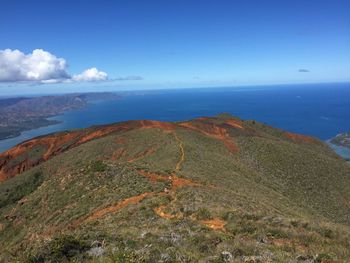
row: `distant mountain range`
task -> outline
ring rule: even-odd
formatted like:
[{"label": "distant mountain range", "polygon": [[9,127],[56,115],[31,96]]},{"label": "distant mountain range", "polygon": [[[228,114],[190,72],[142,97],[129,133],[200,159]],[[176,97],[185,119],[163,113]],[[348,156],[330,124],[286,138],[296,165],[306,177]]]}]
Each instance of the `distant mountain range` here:
[{"label": "distant mountain range", "polygon": [[57,123],[57,121],[46,119],[48,118],[62,113],[66,111],[85,107],[88,102],[94,100],[106,100],[117,99],[120,97],[114,93],[85,93],[81,94],[71,94],[51,96],[30,97],[10,98],[0,99],[0,140],[18,136],[23,131],[37,128],[50,125]]},{"label": "distant mountain range", "polygon": [[224,114],[216,117],[206,117],[182,122],[130,121],[53,134],[32,139],[0,154],[0,262],[243,262],[350,262],[350,166],[333,152],[326,144],[314,138],[284,131],[253,121],[246,121]]}]

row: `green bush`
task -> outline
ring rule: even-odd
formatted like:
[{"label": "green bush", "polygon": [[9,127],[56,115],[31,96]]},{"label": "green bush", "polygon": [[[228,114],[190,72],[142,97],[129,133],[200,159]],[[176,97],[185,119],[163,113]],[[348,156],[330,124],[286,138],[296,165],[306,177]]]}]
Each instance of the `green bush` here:
[{"label": "green bush", "polygon": [[90,247],[84,242],[80,240],[75,237],[68,235],[64,236],[57,237],[51,241],[39,251],[35,255],[31,255],[28,260],[28,262],[60,262],[71,259],[79,255]]},{"label": "green bush", "polygon": [[92,162],[90,166],[90,170],[93,172],[103,172],[107,170],[107,165],[102,162],[104,161],[98,160],[93,162]]},{"label": "green bush", "polygon": [[13,204],[27,195],[31,193],[37,189],[43,182],[44,178],[41,172],[37,170],[37,172],[24,176],[26,177],[20,175],[12,179],[7,181],[0,185],[0,208],[4,207],[8,205]]},{"label": "green bush", "polygon": [[325,228],[323,228],[318,231],[321,236],[331,239],[334,238],[334,233],[331,229]]},{"label": "green bush", "polygon": [[208,209],[204,208],[201,208],[197,211],[196,216],[198,220],[204,220],[213,218],[211,216],[211,215],[210,211]]}]

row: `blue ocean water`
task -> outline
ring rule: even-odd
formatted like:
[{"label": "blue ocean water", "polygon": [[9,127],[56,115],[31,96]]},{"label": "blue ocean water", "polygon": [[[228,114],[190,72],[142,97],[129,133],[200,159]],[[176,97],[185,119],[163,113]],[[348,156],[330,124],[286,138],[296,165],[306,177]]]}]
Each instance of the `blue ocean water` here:
[{"label": "blue ocean water", "polygon": [[59,124],[24,132],[18,137],[0,141],[0,152],[5,150],[25,140],[41,135],[53,132],[127,120],[146,119],[165,121],[174,121],[185,120],[202,116],[212,116],[220,113],[227,112],[244,119],[252,119],[293,132],[314,136],[326,140],[342,132],[350,131],[350,83],[344,84],[325,84],[289,85],[250,87],[193,89],[122,92],[121,99],[113,101],[103,101],[92,103],[85,108],[68,112],[62,115],[51,118],[62,121]]}]

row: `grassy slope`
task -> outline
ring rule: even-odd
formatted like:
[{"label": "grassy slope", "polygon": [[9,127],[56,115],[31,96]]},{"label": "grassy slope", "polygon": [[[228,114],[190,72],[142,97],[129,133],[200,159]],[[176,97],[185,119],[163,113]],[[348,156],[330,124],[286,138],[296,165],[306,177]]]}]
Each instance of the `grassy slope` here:
[{"label": "grassy slope", "polygon": [[[244,122],[244,129],[254,131],[254,136],[233,128],[229,130],[239,151],[231,153],[221,140],[188,129],[178,128],[172,132],[159,129],[139,129],[117,133],[85,143],[0,184],[0,224],[1,258],[7,261],[17,259],[41,262],[42,258],[64,260],[91,260],[115,262],[135,261],[154,262],[161,260],[165,262],[194,262],[200,260],[211,262],[224,262],[230,252],[234,262],[256,258],[264,261],[285,262],[300,255],[338,262],[350,261],[349,240],[350,167],[318,142],[314,144],[295,142],[283,136],[283,132],[254,122]],[[227,117],[210,121],[221,125]],[[146,177],[148,170],[153,176]],[[174,180],[178,177],[188,180]]]}]

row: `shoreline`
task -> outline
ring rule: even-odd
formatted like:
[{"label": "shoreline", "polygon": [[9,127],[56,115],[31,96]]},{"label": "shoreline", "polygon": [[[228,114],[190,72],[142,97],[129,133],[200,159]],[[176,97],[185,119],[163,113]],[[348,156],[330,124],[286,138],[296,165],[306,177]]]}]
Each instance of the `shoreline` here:
[{"label": "shoreline", "polygon": [[51,118],[59,116],[61,114],[58,114],[56,115],[45,117],[41,120],[43,120],[47,122],[46,124],[34,126],[29,128],[24,128],[18,131],[17,131],[10,135],[5,137],[0,137],[0,142],[4,140],[11,139],[21,136],[23,132],[29,131],[45,127],[47,127],[61,123],[63,121],[53,120],[48,119]]},{"label": "shoreline", "polygon": [[332,140],[330,139],[328,140],[326,140],[325,143],[338,155],[346,161],[349,162],[350,160],[350,148],[343,146],[334,144],[330,142]]}]

